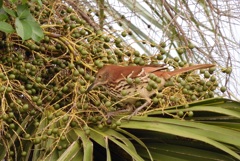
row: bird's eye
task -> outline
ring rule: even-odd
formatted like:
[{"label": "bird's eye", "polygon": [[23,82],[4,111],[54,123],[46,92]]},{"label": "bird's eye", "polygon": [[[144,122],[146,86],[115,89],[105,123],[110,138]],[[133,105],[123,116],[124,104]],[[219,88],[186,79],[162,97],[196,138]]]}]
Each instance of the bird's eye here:
[{"label": "bird's eye", "polygon": [[97,77],[101,79],[102,77],[102,75],[100,75]]}]

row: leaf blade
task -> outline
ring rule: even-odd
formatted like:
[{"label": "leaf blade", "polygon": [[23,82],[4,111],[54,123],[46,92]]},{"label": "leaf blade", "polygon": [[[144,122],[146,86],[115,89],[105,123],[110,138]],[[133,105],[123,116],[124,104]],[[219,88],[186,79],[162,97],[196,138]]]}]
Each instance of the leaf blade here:
[{"label": "leaf blade", "polygon": [[15,31],[11,25],[5,22],[1,21],[0,24],[0,31],[2,31],[8,33],[13,33]]},{"label": "leaf blade", "polygon": [[32,34],[32,28],[30,24],[25,20],[21,20],[18,18],[16,18],[15,22],[16,30],[18,34],[23,40],[27,40],[27,39],[31,38]]}]

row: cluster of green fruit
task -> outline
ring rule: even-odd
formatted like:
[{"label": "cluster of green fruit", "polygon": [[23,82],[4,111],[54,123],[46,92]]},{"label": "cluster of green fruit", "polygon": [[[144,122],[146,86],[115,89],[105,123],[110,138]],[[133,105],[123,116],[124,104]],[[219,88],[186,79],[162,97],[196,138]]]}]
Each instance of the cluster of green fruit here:
[{"label": "cluster of green fruit", "polygon": [[[88,127],[85,125],[96,124],[101,128],[106,125],[114,128],[121,123],[114,123],[106,120],[106,113],[109,109],[119,105],[113,103],[114,98],[99,92],[93,92],[93,95],[85,93],[86,89],[94,80],[95,72],[105,64],[136,65],[157,64],[162,61],[176,68],[184,66],[187,62],[181,61],[177,58],[172,59],[167,57],[166,44],[162,42],[159,46],[160,54],[150,57],[145,54],[141,55],[138,51],[126,46],[121,37],[115,37],[105,32],[95,29],[82,18],[71,8],[60,1],[49,2],[43,0],[43,9],[30,3],[32,13],[35,17],[41,23],[45,33],[44,39],[40,42],[35,42],[31,40],[23,42],[15,35],[7,35],[6,39],[1,40],[0,45],[0,99],[1,107],[0,111],[1,133],[5,139],[9,139],[14,135],[18,135],[14,139],[18,138],[17,144],[21,144],[29,141],[35,144],[39,144],[49,138],[53,140],[55,146],[60,150],[68,146],[65,136],[70,127]],[[215,76],[210,74],[216,69],[212,68],[208,71],[204,71],[204,79],[195,74],[186,75],[172,79],[165,84],[166,88],[152,98],[156,108],[160,107],[155,104],[160,104],[164,107],[180,104],[186,104],[193,101],[205,98],[214,97],[217,84]],[[124,31],[122,34],[123,37],[133,33]],[[44,153],[48,153],[50,149],[43,149]],[[154,88],[156,82],[152,82],[151,88]],[[88,128],[82,128],[88,133]],[[18,154],[26,155],[24,151]],[[10,156],[14,154],[10,149]]]},{"label": "cluster of green fruit", "polygon": [[[26,145],[33,144],[37,146],[46,144],[52,143],[52,148],[41,150],[44,155],[48,154],[55,148],[61,150],[68,147],[69,143],[66,139],[68,131],[75,126],[82,128],[87,135],[90,131],[86,128],[92,124],[98,124],[106,121],[104,119],[105,110],[97,107],[101,104],[105,105],[105,102],[100,101],[104,94],[89,96],[85,93],[86,89],[94,80],[95,71],[102,67],[106,63],[114,64],[123,62],[127,64],[124,58],[127,52],[131,53],[133,49],[124,47],[123,43],[121,38],[117,38],[109,34],[93,28],[72,9],[61,1],[50,2],[44,1],[43,5],[41,9],[33,4],[29,4],[32,13],[35,17],[41,23],[44,30],[45,36],[43,40],[39,42],[35,42],[30,40],[23,42],[14,34],[1,37],[0,48],[0,100],[1,105],[0,116],[1,127],[0,127],[2,138],[9,148],[9,155],[15,157],[20,153],[24,158],[27,154],[24,148],[15,148],[21,145]],[[115,129],[116,124],[108,123]]]}]

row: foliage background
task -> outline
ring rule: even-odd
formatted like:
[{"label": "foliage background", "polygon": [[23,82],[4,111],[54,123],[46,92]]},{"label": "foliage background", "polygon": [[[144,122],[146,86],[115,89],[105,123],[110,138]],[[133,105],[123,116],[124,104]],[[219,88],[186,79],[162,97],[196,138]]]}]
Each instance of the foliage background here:
[{"label": "foliage background", "polygon": [[[1,62],[0,85],[1,109],[0,113],[1,131],[0,149],[4,149],[0,155],[0,160],[97,160],[166,160],[240,160],[239,128],[240,108],[239,102],[233,100],[238,100],[238,71],[239,66],[238,55],[239,40],[235,37],[235,28],[239,27],[238,15],[239,11],[238,2],[232,1],[218,2],[185,0],[171,1],[106,1],[102,0],[94,1],[24,1],[0,1],[1,6],[6,7],[1,9],[1,41]],[[93,82],[95,72],[106,63],[118,63],[124,65],[133,64],[158,63],[159,60],[174,67],[178,67],[190,63],[217,63],[217,69],[210,79],[199,77],[194,73],[187,74],[195,79],[192,83],[197,86],[202,85],[202,80],[211,80],[208,88],[203,91],[206,95],[198,94],[192,99],[189,94],[182,92],[182,88],[176,80],[170,80],[175,83],[163,91],[152,108],[141,113],[147,115],[133,117],[130,121],[125,118],[129,115],[119,115],[110,120],[106,118],[106,114],[109,110],[119,108],[114,99],[110,97],[102,90],[95,90],[90,93],[85,93],[86,88]],[[185,101],[179,102],[172,97],[176,92]],[[197,89],[189,87],[191,92],[195,93]],[[226,92],[221,92],[225,86],[229,87]],[[214,77],[220,80],[218,85]],[[181,79],[187,79],[184,75]],[[140,50],[140,54],[135,49]],[[218,98],[223,96],[228,98]]]},{"label": "foliage background", "polygon": [[[183,58],[190,62],[199,63],[214,63],[223,68],[232,67],[233,72],[230,76],[226,75],[219,75],[222,85],[230,87],[226,96],[239,100],[239,91],[237,90],[239,73],[239,43],[238,32],[240,24],[238,19],[239,13],[239,3],[233,0],[227,1],[196,1],[192,0],[168,1],[163,0],[159,1],[113,1],[105,1],[106,8],[105,13],[108,19],[107,19],[104,25],[121,24],[119,28],[114,25],[115,30],[129,29],[135,33],[134,38],[128,41],[134,45],[142,46],[142,53],[153,55],[159,53],[158,49],[154,49],[147,45],[141,45],[142,41],[159,44],[159,42],[166,42],[170,51],[169,54],[174,57],[177,53],[173,49],[180,47],[187,50]],[[196,47],[194,51],[190,52],[187,48],[189,42],[193,43]],[[88,4],[90,9],[96,7],[96,3],[88,1],[82,3]]]}]

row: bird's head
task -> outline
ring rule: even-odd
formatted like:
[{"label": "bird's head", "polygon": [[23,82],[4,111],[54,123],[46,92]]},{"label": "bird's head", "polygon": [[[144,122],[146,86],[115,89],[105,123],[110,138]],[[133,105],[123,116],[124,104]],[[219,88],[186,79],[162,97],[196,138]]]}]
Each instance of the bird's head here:
[{"label": "bird's head", "polygon": [[108,66],[104,66],[104,67],[100,69],[96,75],[96,77],[93,83],[88,87],[87,92],[88,92],[96,87],[107,84],[109,80],[110,70],[109,72]]}]

